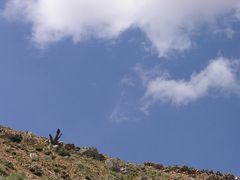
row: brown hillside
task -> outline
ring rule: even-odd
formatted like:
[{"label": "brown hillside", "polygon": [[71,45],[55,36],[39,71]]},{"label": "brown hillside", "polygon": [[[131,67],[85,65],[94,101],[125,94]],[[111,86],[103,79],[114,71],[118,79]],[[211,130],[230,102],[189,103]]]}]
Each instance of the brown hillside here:
[{"label": "brown hillside", "polygon": [[163,167],[162,165],[153,163],[135,164],[129,163],[116,158],[110,158],[100,153],[94,148],[86,148],[76,147],[72,144],[56,143],[51,144],[47,138],[39,137],[27,132],[16,131],[6,127],[0,126],[0,180],[14,180],[27,179],[31,180],[40,179],[59,180],[63,179],[72,180],[109,180],[113,179],[120,180],[128,179],[145,180],[169,180],[173,179],[194,180],[233,180],[236,178],[232,175],[228,174],[215,173],[211,171],[203,170],[197,170],[186,166],[180,167],[176,166],[170,167]]}]

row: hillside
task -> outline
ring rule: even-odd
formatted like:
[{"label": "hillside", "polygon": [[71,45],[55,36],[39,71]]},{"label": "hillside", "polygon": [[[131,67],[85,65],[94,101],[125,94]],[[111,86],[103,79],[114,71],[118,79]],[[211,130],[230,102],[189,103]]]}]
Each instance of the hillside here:
[{"label": "hillside", "polygon": [[0,180],[8,180],[12,179],[16,180],[21,179],[27,179],[31,180],[38,179],[62,180],[60,179],[85,180],[117,179],[122,180],[126,179],[147,180],[166,180],[170,179],[197,180],[203,179],[208,180],[234,180],[235,176],[228,174],[222,174],[219,172],[215,173],[207,170],[199,170],[185,166],[181,167],[175,166],[169,167],[165,167],[159,164],[147,162],[143,164],[134,164],[126,162],[116,158],[109,157],[98,152],[96,148],[77,147],[73,144],[65,144],[57,141],[60,136],[60,130],[57,136],[53,136],[52,143],[47,139],[49,138],[39,137],[29,132],[23,132],[0,126]]}]

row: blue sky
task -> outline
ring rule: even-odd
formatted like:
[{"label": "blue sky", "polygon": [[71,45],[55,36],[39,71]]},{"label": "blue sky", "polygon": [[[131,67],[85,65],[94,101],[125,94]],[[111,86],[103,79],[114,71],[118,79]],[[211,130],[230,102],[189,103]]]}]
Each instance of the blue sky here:
[{"label": "blue sky", "polygon": [[[187,165],[202,169],[211,169],[217,171],[229,172],[239,175],[240,161],[240,143],[239,134],[240,120],[239,76],[240,38],[240,5],[238,1],[213,0],[213,2],[195,0],[193,4],[188,0],[182,0],[182,5],[173,0],[168,3],[154,0],[142,1],[144,9],[133,0],[129,1],[113,1],[103,0],[98,2],[98,6],[93,6],[94,0],[85,3],[81,0],[72,0],[66,10],[61,8],[65,6],[67,1],[60,2],[40,0],[36,1],[18,0],[0,1],[1,14],[0,23],[0,123],[21,130],[28,130],[43,136],[48,136],[49,132],[54,132],[58,127],[63,130],[63,141],[75,143],[80,146],[95,146],[102,152],[128,161],[140,163],[147,161],[159,162],[165,165]],[[110,7],[104,14],[103,11],[106,6]]]}]

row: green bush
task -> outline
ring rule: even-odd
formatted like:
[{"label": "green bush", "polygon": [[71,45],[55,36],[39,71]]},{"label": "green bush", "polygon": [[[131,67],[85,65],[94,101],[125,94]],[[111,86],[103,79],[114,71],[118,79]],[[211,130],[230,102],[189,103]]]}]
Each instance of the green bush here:
[{"label": "green bush", "polygon": [[22,140],[23,139],[21,135],[13,135],[8,138],[13,142],[20,143]]},{"label": "green bush", "polygon": [[58,155],[65,157],[66,156],[70,156],[70,154],[67,150],[63,149],[60,149],[57,151]]}]

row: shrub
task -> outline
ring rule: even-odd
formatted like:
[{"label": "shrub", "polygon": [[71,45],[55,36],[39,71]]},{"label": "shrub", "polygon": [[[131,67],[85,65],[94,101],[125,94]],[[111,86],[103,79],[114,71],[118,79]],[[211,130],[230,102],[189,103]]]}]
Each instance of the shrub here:
[{"label": "shrub", "polygon": [[51,155],[51,159],[54,160],[56,159],[56,156],[55,155]]},{"label": "shrub", "polygon": [[8,138],[13,142],[20,143],[22,140],[23,139],[21,135],[12,135]]},{"label": "shrub", "polygon": [[45,151],[44,154],[47,155],[51,155],[53,153],[50,151]]},{"label": "shrub", "polygon": [[37,150],[35,151],[42,152],[43,150],[44,149],[40,146],[37,146],[35,149]]},{"label": "shrub", "polygon": [[162,170],[164,168],[163,165],[155,163],[147,162],[146,163],[145,161],[144,166],[149,166],[154,168],[158,170]]},{"label": "shrub", "polygon": [[185,165],[181,167],[179,167],[179,168],[175,170],[177,172],[191,174],[195,174],[196,173],[196,169],[192,168],[193,167],[189,167]]},{"label": "shrub", "polygon": [[0,168],[0,176],[7,176],[8,175],[6,171],[5,170]]},{"label": "shrub", "polygon": [[70,176],[66,173],[68,172],[62,171],[62,175],[61,176],[63,179],[70,180]]},{"label": "shrub", "polygon": [[7,161],[4,163],[7,168],[12,169],[14,170],[15,168],[13,164],[13,163]]},{"label": "shrub", "polygon": [[40,177],[41,176],[43,175],[43,172],[41,168],[37,166],[32,166],[31,168],[30,166],[30,171],[35,175]]},{"label": "shrub", "polygon": [[60,149],[57,151],[58,155],[66,157],[64,156],[70,156],[70,155],[69,151],[62,149]]},{"label": "shrub", "polygon": [[223,175],[220,171],[217,171],[216,174],[220,176],[224,176]]}]

